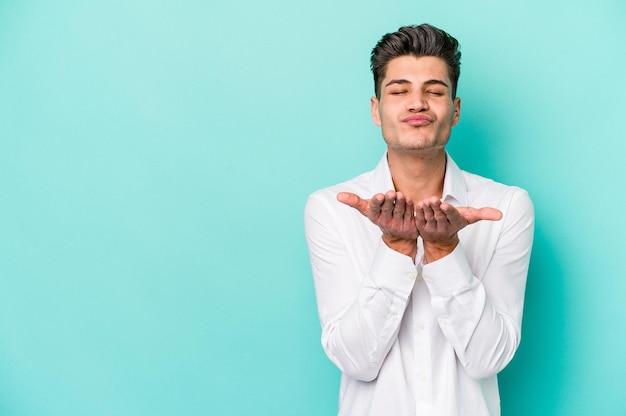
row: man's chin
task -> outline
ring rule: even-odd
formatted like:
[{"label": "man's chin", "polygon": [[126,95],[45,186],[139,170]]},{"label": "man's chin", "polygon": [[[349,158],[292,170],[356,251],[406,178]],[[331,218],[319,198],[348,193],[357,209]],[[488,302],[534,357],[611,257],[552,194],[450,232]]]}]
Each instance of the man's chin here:
[{"label": "man's chin", "polygon": [[388,141],[387,146],[388,148],[397,152],[411,152],[409,153],[418,152],[424,152],[441,151],[445,149],[445,144],[437,143],[410,142],[408,143],[389,143]]}]

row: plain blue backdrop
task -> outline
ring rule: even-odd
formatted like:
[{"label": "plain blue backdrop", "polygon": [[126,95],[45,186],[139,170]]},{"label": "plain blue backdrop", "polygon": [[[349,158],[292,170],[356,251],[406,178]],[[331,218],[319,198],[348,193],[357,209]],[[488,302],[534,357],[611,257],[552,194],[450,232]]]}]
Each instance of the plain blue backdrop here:
[{"label": "plain blue backdrop", "polygon": [[623,257],[624,144],[626,8],[620,1],[432,2],[395,0],[390,2],[198,1],[1,1],[0,6],[0,415],[331,415],[336,412],[339,374],[322,352],[312,281],[302,228],[302,211],[307,194],[371,169],[384,151],[382,139],[369,117],[369,98],[373,92],[368,53],[381,36],[405,24],[428,22],[446,29],[461,41],[463,55],[459,94],[463,100],[461,122],[454,130],[449,150],[462,168],[529,190],[537,213],[536,237],[528,284],[522,343],[517,356],[500,377],[504,416],[626,415],[622,384],[626,283]]}]

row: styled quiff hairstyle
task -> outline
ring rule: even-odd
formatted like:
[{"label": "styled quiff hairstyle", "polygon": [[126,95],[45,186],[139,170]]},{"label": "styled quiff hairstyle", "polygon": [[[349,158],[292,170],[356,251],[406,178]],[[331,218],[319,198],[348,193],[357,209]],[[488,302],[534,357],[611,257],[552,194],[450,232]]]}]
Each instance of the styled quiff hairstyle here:
[{"label": "styled quiff hairstyle", "polygon": [[452,96],[456,97],[457,85],[460,73],[460,62],[461,54],[458,41],[443,30],[427,24],[400,27],[397,32],[385,34],[373,49],[371,55],[371,67],[374,77],[375,91],[376,97],[380,99],[381,83],[385,76],[388,63],[394,58],[407,55],[416,57],[427,56],[439,57],[446,62],[452,85]]}]

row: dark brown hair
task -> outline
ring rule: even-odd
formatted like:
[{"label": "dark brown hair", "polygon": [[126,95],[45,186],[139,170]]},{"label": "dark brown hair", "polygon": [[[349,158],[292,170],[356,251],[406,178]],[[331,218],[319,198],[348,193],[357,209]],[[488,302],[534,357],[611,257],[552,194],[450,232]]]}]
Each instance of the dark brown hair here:
[{"label": "dark brown hair", "polygon": [[417,57],[424,56],[432,56],[441,58],[446,62],[452,85],[452,93],[455,98],[460,71],[460,62],[461,54],[458,41],[446,32],[429,24],[421,25],[405,26],[400,28],[397,32],[389,33],[383,36],[373,49],[371,55],[371,67],[374,77],[375,91],[376,97],[380,98],[380,84],[384,78],[389,61],[397,57],[409,55]]}]

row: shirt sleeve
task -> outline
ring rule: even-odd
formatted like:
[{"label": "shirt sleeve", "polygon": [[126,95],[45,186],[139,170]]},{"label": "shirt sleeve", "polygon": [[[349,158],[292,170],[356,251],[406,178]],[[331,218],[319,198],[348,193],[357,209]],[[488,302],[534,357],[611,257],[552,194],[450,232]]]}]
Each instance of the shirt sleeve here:
[{"label": "shirt sleeve", "polygon": [[444,335],[454,348],[457,357],[470,376],[477,379],[493,376],[503,369],[512,359],[521,339],[521,325],[525,288],[534,230],[534,213],[531,200],[525,192],[519,191],[512,200],[507,210],[493,254],[481,280],[473,274],[461,242],[450,255],[423,266],[423,277],[431,295],[431,303],[435,316]]},{"label": "shirt sleeve", "polygon": [[313,194],[307,202],[305,210],[305,229],[315,286],[319,315],[322,327],[322,345],[328,357],[343,373],[357,380],[370,381],[375,379],[387,354],[396,340],[402,318],[417,275],[416,266],[410,258],[391,249],[380,238],[374,243],[373,254],[365,265],[357,258],[363,255],[364,243],[359,237],[358,232],[362,232],[363,226],[355,228],[355,234],[345,229],[346,222],[358,224],[366,218],[354,218],[348,208]]}]

